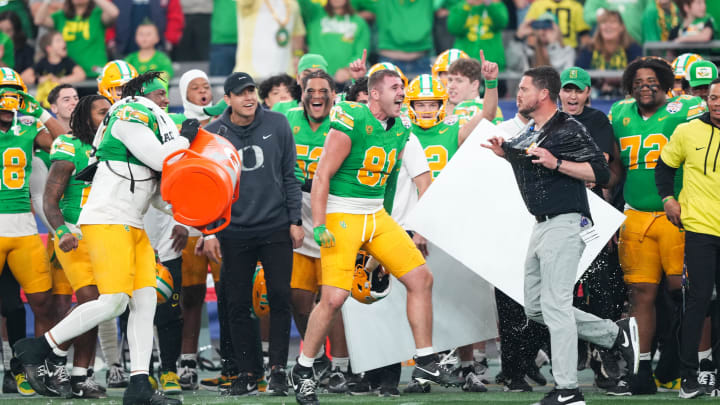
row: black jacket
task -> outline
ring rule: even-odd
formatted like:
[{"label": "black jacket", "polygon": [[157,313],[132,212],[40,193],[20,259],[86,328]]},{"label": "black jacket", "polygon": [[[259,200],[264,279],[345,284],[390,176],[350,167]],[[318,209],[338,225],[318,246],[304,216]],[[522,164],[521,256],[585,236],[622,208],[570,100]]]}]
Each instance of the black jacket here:
[{"label": "black jacket", "polygon": [[224,236],[245,239],[263,236],[297,222],[301,219],[301,207],[302,195],[299,183],[294,174],[296,162],[296,149],[294,139],[285,116],[279,113],[265,110],[258,105],[253,123],[245,127],[236,125],[230,119],[231,107],[227,108],[221,118],[207,125],[204,129],[224,137],[236,147],[242,160],[242,171],[240,179],[239,199],[234,203],[232,209],[231,224],[222,231]]}]

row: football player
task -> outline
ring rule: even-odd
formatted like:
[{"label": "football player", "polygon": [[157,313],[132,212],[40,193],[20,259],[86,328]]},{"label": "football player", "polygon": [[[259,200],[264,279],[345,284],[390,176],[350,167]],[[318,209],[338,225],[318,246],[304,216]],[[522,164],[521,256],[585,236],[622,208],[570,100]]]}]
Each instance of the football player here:
[{"label": "football player", "polygon": [[467,59],[470,57],[464,51],[457,49],[448,49],[437,56],[431,70],[433,78],[439,79],[446,88],[447,88],[448,67],[457,59]]},{"label": "football player", "polygon": [[620,149],[620,159],[626,175],[624,190],[626,220],[620,230],[618,249],[625,282],[628,286],[631,307],[630,315],[637,318],[640,337],[640,366],[638,374],[630,382],[630,391],[634,394],[654,394],[657,390],[651,366],[651,345],[655,331],[655,301],[658,291],[658,286],[664,273],[671,295],[677,306],[682,304],[681,281],[683,265],[684,234],[667,219],[654,180],[654,171],[661,151],[677,125],[700,116],[706,111],[704,103],[700,98],[683,95],[669,99],[667,92],[672,89],[675,78],[672,70],[668,64],[658,59],[648,58],[637,60],[629,64],[623,75],[622,81],[624,89],[631,98],[615,103],[611,108],[610,117],[615,137]]},{"label": "football player", "polygon": [[[98,293],[90,262],[90,254],[86,243],[82,238],[77,222],[82,208],[89,194],[91,186],[90,182],[76,180],[73,176],[87,167],[92,150],[92,144],[96,131],[110,108],[109,99],[99,95],[91,95],[83,98],[72,115],[71,123],[72,135],[62,135],[54,141],[50,156],[51,164],[44,196],[44,209],[54,235],[54,254],[62,266],[62,270],[77,298],[79,304],[98,299]],[[88,369],[94,361],[95,344],[97,337],[97,329],[92,329],[74,340],[75,346],[74,360],[70,380],[73,396],[80,398],[106,398],[105,392],[92,378],[88,378]]]},{"label": "football player", "polygon": [[122,60],[114,60],[109,62],[104,66],[100,75],[97,79],[98,83],[98,93],[108,98],[113,104],[122,98],[122,86],[134,78],[138,76],[137,70],[130,64]]},{"label": "football player", "polygon": [[[461,126],[475,114],[483,109],[483,99],[479,97],[479,89],[482,78],[482,63],[476,60],[468,58],[468,59],[461,58],[452,63],[448,69],[447,91],[448,95],[447,112],[452,111],[453,114],[458,116]],[[497,125],[503,121],[502,113],[498,107],[493,122]],[[493,80],[486,80],[485,85],[486,91],[491,87],[497,88],[497,79]]]},{"label": "football player", "polygon": [[[137,77],[123,86],[123,99],[112,108],[104,134],[96,137],[93,146],[97,146],[97,164],[93,179],[94,184],[78,219],[83,237],[89,248],[91,265],[100,295],[98,299],[80,305],[48,332],[35,338],[21,340],[14,345],[19,357],[26,367],[36,370],[54,348],[93,328],[103,321],[118,317],[129,304],[128,332],[131,362],[131,378],[123,399],[124,404],[179,404],[180,401],[167,398],[153,391],[148,378],[153,336],[153,320],[156,304],[155,255],[143,227],[143,218],[148,206],[157,197],[157,182],[153,172],[161,171],[164,158],[171,153],[188,147],[198,128],[191,126],[180,135],[167,114],[158,106],[158,102],[166,98],[165,83],[159,79],[160,73],[151,71]],[[28,374],[30,384],[41,386],[41,381],[32,381]]]},{"label": "football player", "polygon": [[[301,57],[298,63],[297,76],[296,75],[297,84],[301,95],[304,94],[303,87],[303,80],[305,76],[314,71],[323,71],[327,72],[328,63],[323,56],[318,54],[307,53]],[[295,108],[299,106],[301,101],[295,99],[291,101],[281,102],[275,103],[272,107],[272,111],[280,112],[286,115],[291,108]]]},{"label": "football player", "polygon": [[675,79],[671,92],[672,96],[676,97],[688,93],[689,85],[686,75],[690,66],[696,62],[704,59],[699,55],[691,53],[686,53],[675,58],[671,64]]}]

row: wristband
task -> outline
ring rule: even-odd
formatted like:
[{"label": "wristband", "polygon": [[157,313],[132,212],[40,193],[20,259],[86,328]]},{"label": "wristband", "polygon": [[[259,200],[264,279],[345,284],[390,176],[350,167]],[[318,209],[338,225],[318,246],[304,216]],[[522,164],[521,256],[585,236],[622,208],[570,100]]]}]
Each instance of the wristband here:
[{"label": "wristband", "polygon": [[205,235],[204,234],[203,239],[206,240],[216,239],[216,235],[214,234],[210,234],[212,235]]},{"label": "wristband", "polygon": [[50,119],[54,117],[46,110],[44,108],[43,111],[39,117],[39,119],[43,124],[47,122]]},{"label": "wristband", "polygon": [[562,163],[562,160],[561,159],[557,159],[557,161],[555,171],[559,171],[559,169]]},{"label": "wristband", "polygon": [[662,199],[663,204],[664,204],[671,199],[675,200],[674,196],[670,195],[671,196],[666,196],[666,197]]},{"label": "wristband", "polygon": [[498,80],[497,79],[487,80],[487,79],[484,81],[486,89],[492,89],[497,88],[498,84]]},{"label": "wristband", "polygon": [[66,234],[71,233],[70,229],[65,225],[61,225],[55,230],[55,234],[59,242],[60,237],[61,238]]}]

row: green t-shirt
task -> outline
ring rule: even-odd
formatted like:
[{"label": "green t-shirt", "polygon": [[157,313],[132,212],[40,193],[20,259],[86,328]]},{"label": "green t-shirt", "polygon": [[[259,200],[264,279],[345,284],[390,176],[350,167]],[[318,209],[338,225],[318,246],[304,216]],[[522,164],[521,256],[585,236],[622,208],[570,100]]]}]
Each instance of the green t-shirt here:
[{"label": "green t-shirt", "polygon": [[509,13],[504,3],[498,2],[488,5],[470,6],[465,1],[461,1],[450,8],[447,23],[448,31],[455,36],[454,48],[463,50],[471,57],[479,60],[479,52],[483,49],[486,59],[497,63],[500,71],[505,71],[505,55],[502,38],[502,31],[507,27],[509,20]]},{"label": "green t-shirt", "polygon": [[112,127],[118,121],[124,121],[142,124],[153,131],[158,140],[162,142],[156,117],[147,107],[139,103],[128,102],[124,105],[118,106],[111,111],[109,120],[102,140],[98,146],[97,155],[98,161],[116,161],[127,162],[142,166],[146,165],[134,157],[123,143],[112,135]]},{"label": "green t-shirt", "polygon": [[596,27],[597,21],[597,10],[604,9],[617,11],[621,14],[624,23],[628,32],[637,43],[642,44],[643,40],[642,27],[642,15],[649,1],[647,0],[585,0],[583,16],[586,22],[593,27]]},{"label": "green t-shirt", "polygon": [[[658,194],[655,181],[655,168],[662,149],[669,140],[675,129],[678,125],[700,116],[706,111],[705,105],[701,98],[683,95],[678,97],[672,98],[652,116],[646,120],[640,115],[635,99],[629,99],[616,102],[611,108],[609,116],[620,151],[620,157],[627,174],[624,189],[624,196],[627,203],[635,209],[642,211],[663,211],[663,204]],[[676,192],[678,192],[682,184],[681,176],[676,176]]]},{"label": "green t-shirt", "polygon": [[[457,115],[461,126],[464,125],[476,114],[480,112],[483,108],[483,100],[478,98],[464,101],[455,106],[452,114]],[[496,116],[492,122],[497,125],[504,121],[503,117],[502,112],[499,107],[497,107]]]},{"label": "green t-shirt", "polygon": [[211,31],[210,44],[236,44],[238,36],[237,31],[237,5],[235,0],[213,0],[213,10],[211,18]]},{"label": "green t-shirt", "polygon": [[34,142],[39,130],[34,120],[22,116],[18,121],[19,130],[18,135],[14,134],[12,128],[7,132],[0,131],[0,168],[2,172],[0,179],[0,213],[4,214],[11,213],[25,213],[31,211],[31,205],[29,183],[32,170],[32,162]]},{"label": "green t-shirt", "polygon": [[403,150],[411,132],[411,124],[408,118],[403,116],[395,118],[392,126],[386,130],[381,122],[374,117],[366,105],[352,102],[342,102],[333,107],[330,117],[331,122],[330,127],[346,134],[350,139],[352,144],[350,153],[345,159],[336,173],[330,180],[330,194],[341,197],[376,199],[384,199],[386,182],[398,159],[398,154]]},{"label": "green t-shirt", "polygon": [[377,27],[378,45],[378,50],[393,50],[411,52],[430,51],[433,47],[433,40],[432,33],[434,21],[434,9],[433,0],[356,0],[351,2],[355,9],[361,11],[367,10],[375,13],[375,26]]},{"label": "green t-shirt", "polygon": [[8,0],[4,1],[0,1],[0,13],[7,11],[11,11],[15,13],[20,19],[23,32],[25,33],[27,38],[34,38],[35,34],[33,31],[33,24],[31,19],[29,13],[27,5],[23,4],[26,1],[20,0]]},{"label": "green t-shirt", "polygon": [[326,137],[330,129],[330,117],[326,117],[320,125],[317,130],[313,131],[304,112],[303,107],[297,107],[288,111],[287,116],[288,121],[295,140],[297,159],[295,174],[299,181],[304,184],[308,180],[313,178],[321,155]]},{"label": "green t-shirt", "polygon": [[298,100],[290,100],[292,101],[281,102],[275,103],[271,109],[273,111],[281,113],[287,116],[289,111],[294,108],[296,108],[301,105],[299,104]]},{"label": "green t-shirt", "polygon": [[347,67],[352,61],[361,57],[363,50],[370,48],[370,30],[364,19],[357,14],[341,16],[328,16],[323,7],[309,0],[301,0],[300,4],[303,9],[303,15],[308,17],[305,22],[307,30],[307,40],[309,53],[324,55],[328,65],[328,73],[333,76],[337,70]]},{"label": "green t-shirt", "polygon": [[90,192],[91,187],[91,183],[75,179],[75,174],[81,171],[87,167],[90,155],[92,151],[92,145],[83,143],[77,138],[71,135],[60,135],[53,143],[50,154],[51,161],[67,161],[73,164],[75,168],[64,191],[63,196],[59,203],[61,211],[66,222],[74,224],[77,224],[82,207],[85,203]]},{"label": "green t-shirt", "polygon": [[424,129],[413,123],[412,132],[418,139],[423,148],[426,156],[433,180],[438,176],[458,149],[458,135],[460,127],[457,116],[452,115],[441,122],[428,129]]},{"label": "green t-shirt", "polygon": [[655,1],[650,1],[647,6],[642,16],[642,26],[643,42],[660,41],[665,41],[669,40],[670,32],[682,22],[682,17],[678,8],[674,2],[671,2],[671,12],[666,12],[663,10],[658,10]]},{"label": "green t-shirt", "polygon": [[3,47],[3,53],[2,60],[9,68],[14,68],[15,59],[14,54],[14,45],[12,40],[9,36],[2,32],[0,32],[0,43]]},{"label": "green t-shirt", "polygon": [[61,9],[51,15],[56,30],[62,33],[64,39],[67,44],[67,48],[68,56],[75,62],[83,68],[88,78],[92,78],[96,77],[100,74],[103,67],[107,62],[107,57],[105,45],[105,27],[102,21],[102,10],[98,7],[94,7],[89,17],[85,18],[78,16],[70,20],[66,18],[64,13]]},{"label": "green t-shirt", "polygon": [[151,70],[164,72],[167,76],[163,78],[168,82],[174,75],[174,70],[170,58],[164,52],[156,51],[151,58],[146,60],[141,60],[139,57],[139,52],[135,52],[128,55],[124,60],[135,67],[139,74],[142,74]]}]

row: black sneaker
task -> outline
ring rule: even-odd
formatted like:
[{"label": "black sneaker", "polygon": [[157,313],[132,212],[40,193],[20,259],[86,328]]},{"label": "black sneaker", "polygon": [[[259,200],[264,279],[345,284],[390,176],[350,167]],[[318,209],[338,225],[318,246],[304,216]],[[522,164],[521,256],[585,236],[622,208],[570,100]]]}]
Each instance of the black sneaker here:
[{"label": "black sneaker", "polygon": [[499,385],[505,384],[505,383],[509,381],[509,379],[502,370],[496,375],[495,379],[495,383]]},{"label": "black sneaker", "polygon": [[600,361],[600,372],[604,377],[608,379],[615,380],[619,379],[621,375],[619,366],[617,360],[616,353],[611,350],[601,349],[603,350],[595,350],[593,354],[593,359]]},{"label": "black sneaker", "polygon": [[606,395],[613,396],[631,396],[632,392],[630,386],[628,382],[628,377],[622,377],[615,385],[611,386],[606,389]]},{"label": "black sneaker", "polygon": [[433,382],[442,386],[448,387],[453,386],[460,386],[465,383],[464,379],[458,376],[452,375],[451,372],[437,361],[437,355],[435,359],[424,364],[420,364],[416,358],[416,364],[412,374],[412,379],[421,382]]},{"label": "black sneaker", "polygon": [[184,359],[186,360],[180,360],[180,365],[178,369],[179,384],[183,390],[187,390],[194,391],[198,389],[199,383],[197,368],[197,362],[194,360]]},{"label": "black sneaker", "polygon": [[271,369],[267,388],[266,389],[266,393],[270,395],[277,396],[288,396],[288,391],[287,376],[284,367],[276,365],[271,367]]},{"label": "black sneaker", "polygon": [[503,390],[506,392],[532,392],[533,388],[530,386],[524,378],[519,377],[517,378],[505,378],[505,385]]},{"label": "black sneaker", "polygon": [[378,396],[383,397],[398,397],[400,396],[400,392],[397,386],[391,386],[381,385],[379,391]]},{"label": "black sneaker", "polygon": [[538,367],[533,363],[532,363],[528,369],[526,375],[531,381],[536,383],[539,386],[544,386],[547,384],[547,380]]},{"label": "black sneaker", "polygon": [[70,381],[70,377],[66,366],[67,358],[57,356],[53,353],[51,353],[46,360],[46,365],[48,373],[45,383],[48,390],[52,393],[63,398],[73,398],[73,393]]},{"label": "black sneaker", "polygon": [[356,374],[351,372],[347,379],[348,391],[350,395],[358,396],[359,395],[366,395],[370,394],[372,390],[370,384],[370,383],[364,374]]},{"label": "black sneaker", "polygon": [[348,380],[345,372],[341,371],[339,367],[335,367],[332,371],[329,378],[328,385],[328,391],[331,393],[345,393],[349,391]]},{"label": "black sneaker", "polygon": [[700,385],[696,376],[690,376],[681,379],[681,388],[679,394],[679,398],[685,399],[689,399],[704,395],[704,391]]},{"label": "black sneaker", "polygon": [[89,398],[93,399],[106,398],[106,394],[93,378],[85,376],[71,376],[70,382],[71,384],[73,398]]},{"label": "black sneaker", "polygon": [[129,381],[128,377],[123,368],[119,363],[113,363],[108,369],[106,376],[106,384],[108,388],[127,388]]},{"label": "black sneaker", "polygon": [[473,366],[469,367],[461,368],[457,369],[459,370],[457,375],[465,380],[461,387],[463,391],[470,392],[487,392],[487,388],[480,377],[476,374]]},{"label": "black sneaker", "polygon": [[319,385],[324,387],[328,385],[332,365],[330,360],[327,355],[323,352],[322,356],[315,359],[312,367],[317,380]]},{"label": "black sneaker", "polygon": [[300,405],[318,405],[319,403],[316,393],[317,388],[317,384],[314,378],[313,368],[309,367],[304,367],[297,363],[293,368],[290,374],[290,382],[295,392],[296,400]]},{"label": "black sneaker", "polygon": [[221,390],[221,395],[238,396],[251,396],[258,395],[258,390],[257,379],[254,375],[242,374],[232,381],[229,389],[225,390]]},{"label": "black sneaker", "polygon": [[540,401],[532,405],[586,405],[582,394],[579,389],[558,389],[556,388],[547,393],[545,397]]},{"label": "black sneaker", "polygon": [[639,337],[638,326],[635,317],[630,317],[616,321],[619,328],[618,335],[615,342],[614,348],[618,350],[626,362],[629,374],[638,374],[639,364]]},{"label": "black sneaker", "polygon": [[641,367],[636,375],[632,376],[630,379],[630,387],[633,395],[653,395],[657,393],[657,386],[653,377],[652,371],[645,368]]},{"label": "black sneaker", "polygon": [[708,359],[703,359],[699,365],[700,371],[698,374],[698,382],[704,394],[709,395],[712,393],[716,386],[716,370],[714,366],[712,361]]},{"label": "black sneaker", "polygon": [[406,393],[431,393],[431,386],[429,382],[421,382],[417,380],[412,379],[404,389],[403,392]]},{"label": "black sneaker", "polygon": [[128,387],[125,391],[123,397],[123,405],[181,405],[182,401],[180,400],[166,397],[160,393],[153,390],[153,389],[146,374],[130,376]]},{"label": "black sneaker", "polygon": [[17,382],[12,374],[9,370],[5,370],[3,375],[3,379],[2,392],[5,393],[18,393],[17,386]]},{"label": "black sneaker", "polygon": [[486,358],[481,361],[474,361],[474,367],[475,371],[474,372],[477,376],[481,378],[483,384],[489,384],[489,368],[487,358]]},{"label": "black sneaker", "polygon": [[44,337],[44,336],[37,338],[24,338],[17,341],[13,347],[13,350],[18,360],[20,361],[28,383],[38,394],[46,396],[51,396],[55,395],[46,387],[46,380],[48,376],[48,370],[45,361],[46,357],[51,353],[51,349]]}]

